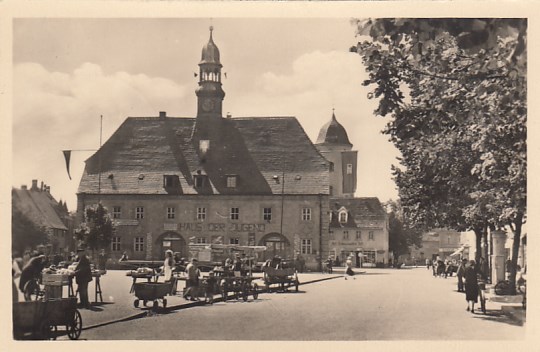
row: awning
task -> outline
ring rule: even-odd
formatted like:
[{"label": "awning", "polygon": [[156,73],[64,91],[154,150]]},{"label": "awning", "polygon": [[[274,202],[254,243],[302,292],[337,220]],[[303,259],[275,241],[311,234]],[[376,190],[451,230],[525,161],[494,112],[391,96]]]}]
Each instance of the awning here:
[{"label": "awning", "polygon": [[463,246],[451,254],[449,255],[452,256],[456,256],[462,254],[466,247],[467,246]]}]

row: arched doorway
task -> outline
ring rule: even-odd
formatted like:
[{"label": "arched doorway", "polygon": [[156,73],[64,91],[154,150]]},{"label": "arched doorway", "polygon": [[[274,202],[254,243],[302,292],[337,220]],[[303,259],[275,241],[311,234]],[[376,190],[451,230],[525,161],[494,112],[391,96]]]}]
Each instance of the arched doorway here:
[{"label": "arched doorway", "polygon": [[159,236],[156,241],[154,247],[154,258],[158,260],[164,259],[164,255],[165,251],[169,249],[173,251],[173,253],[179,253],[180,257],[186,257],[187,253],[187,246],[185,241],[181,235],[177,233],[172,231],[168,231]]},{"label": "arched doorway", "polygon": [[263,254],[264,260],[270,259],[277,255],[283,258],[287,258],[291,257],[290,243],[286,237],[281,234],[277,233],[269,233],[262,238],[259,242],[259,245],[268,247],[267,249]]}]

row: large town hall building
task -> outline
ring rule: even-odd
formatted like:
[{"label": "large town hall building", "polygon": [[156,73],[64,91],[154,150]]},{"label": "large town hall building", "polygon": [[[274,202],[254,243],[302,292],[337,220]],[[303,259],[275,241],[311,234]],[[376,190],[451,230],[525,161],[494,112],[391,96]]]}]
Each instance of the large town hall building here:
[{"label": "large town hall building", "polygon": [[[216,243],[266,246],[267,250],[260,255],[260,261],[277,255],[288,259],[301,252],[308,268],[315,269],[326,256],[337,253],[329,248],[329,227],[333,212],[330,208],[330,196],[352,196],[356,187],[356,154],[332,144],[332,137],[314,146],[295,117],[224,117],[222,105],[225,94],[222,88],[222,67],[219,51],[213,40],[211,30],[209,42],[203,47],[196,92],[197,117],[172,117],[163,112],[156,116],[128,117],[104,145],[87,161],[78,190],[78,214],[80,221],[86,207],[101,202],[113,217],[118,228],[111,244],[111,257],[116,260],[126,251],[130,259],[161,260],[165,250],[170,249],[188,258],[190,244]],[[325,130],[333,130],[332,120]]]}]

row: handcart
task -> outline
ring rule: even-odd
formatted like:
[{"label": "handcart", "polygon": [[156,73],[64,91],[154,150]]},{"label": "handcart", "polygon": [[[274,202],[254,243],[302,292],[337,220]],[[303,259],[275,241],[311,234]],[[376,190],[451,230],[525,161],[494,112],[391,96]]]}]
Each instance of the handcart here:
[{"label": "handcart", "polygon": [[32,338],[39,339],[55,339],[60,334],[58,330],[58,326],[65,326],[65,331],[70,339],[74,340],[80,337],[82,329],[82,318],[80,313],[77,309],[77,299],[74,297],[57,299],[32,301],[24,302],[13,302],[13,321],[14,335],[15,339],[23,339],[28,332]]},{"label": "handcart", "polygon": [[275,268],[269,266],[263,267],[264,279],[265,287],[267,292],[271,292],[272,288],[271,284],[272,285],[278,285],[282,292],[288,291],[288,288],[294,286],[296,292],[298,292],[299,286],[299,282],[297,272],[295,268]]},{"label": "handcart", "polygon": [[256,279],[249,275],[234,275],[232,276],[223,276],[221,279],[220,286],[222,297],[225,302],[228,298],[229,291],[233,293],[233,298],[238,299],[242,298],[246,302],[248,299],[249,295],[252,295],[254,300],[258,298],[259,289],[257,283],[252,282]]},{"label": "handcart", "polygon": [[[219,282],[218,280],[214,280],[212,284],[210,282],[207,277],[203,277],[199,282],[199,284],[196,290],[192,290],[191,293],[192,293],[201,300],[202,299],[206,303],[213,304],[214,300],[214,295],[221,293]],[[183,291],[184,298],[187,288],[186,286]]]},{"label": "handcart", "polygon": [[142,300],[144,305],[146,306],[147,302],[152,301],[153,303],[153,310],[157,310],[160,300],[162,303],[164,309],[167,305],[167,301],[165,296],[172,292],[172,282],[168,282],[148,282],[134,283],[133,286],[134,292],[137,299],[134,300],[134,307],[138,309],[140,300]]}]

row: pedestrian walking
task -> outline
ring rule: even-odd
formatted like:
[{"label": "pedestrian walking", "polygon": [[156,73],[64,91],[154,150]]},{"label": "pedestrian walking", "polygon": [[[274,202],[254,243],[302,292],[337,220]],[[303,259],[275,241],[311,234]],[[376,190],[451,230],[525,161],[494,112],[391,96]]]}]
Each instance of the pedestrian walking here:
[{"label": "pedestrian walking", "polygon": [[355,279],[354,274],[355,274],[352,268],[353,264],[352,258],[350,255],[347,259],[345,265],[346,263],[345,279],[346,281],[348,276],[352,276],[354,280]]},{"label": "pedestrian walking", "polygon": [[166,250],[165,254],[165,258],[163,266],[163,270],[164,280],[166,282],[171,280],[174,267],[175,267],[175,263],[172,250],[168,249],[170,250]]},{"label": "pedestrian walking", "polygon": [[458,288],[458,292],[465,292],[463,279],[465,272],[466,265],[467,263],[467,259],[462,259],[462,260],[459,265],[456,273],[458,281],[458,285],[457,283]]},{"label": "pedestrian walking", "polygon": [[188,299],[192,301],[199,300],[198,295],[198,289],[199,283],[200,271],[197,266],[197,261],[194,257],[186,268],[187,279],[186,282],[186,289],[183,295],[184,299]]},{"label": "pedestrian walking", "polygon": [[465,275],[464,273],[465,281],[465,287],[467,306],[467,311],[471,311],[471,313],[474,313],[474,305],[477,301],[479,291],[477,275],[477,269],[476,264],[474,260],[470,260],[468,265],[465,269]]},{"label": "pedestrian walking", "polygon": [[90,305],[88,295],[88,285],[92,280],[92,274],[91,269],[90,262],[86,254],[86,250],[83,246],[77,249],[77,261],[78,263],[75,268],[75,277],[77,285],[77,290],[79,293],[80,303],[83,308],[90,308]]},{"label": "pedestrian walking", "polygon": [[127,261],[128,259],[128,257],[127,252],[124,251],[120,259],[118,260],[121,261]]},{"label": "pedestrian walking", "polygon": [[431,263],[431,262],[429,258],[426,258],[425,262],[427,270],[429,270]]}]

